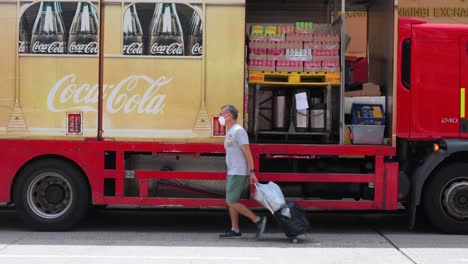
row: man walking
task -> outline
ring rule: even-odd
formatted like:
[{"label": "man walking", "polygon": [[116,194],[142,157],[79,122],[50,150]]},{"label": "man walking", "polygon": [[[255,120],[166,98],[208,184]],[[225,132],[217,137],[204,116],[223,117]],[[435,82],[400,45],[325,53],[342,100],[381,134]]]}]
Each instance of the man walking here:
[{"label": "man walking", "polygon": [[228,207],[231,220],[231,229],[223,234],[219,235],[220,238],[240,238],[241,234],[239,226],[239,213],[250,219],[256,226],[256,237],[259,238],[264,232],[267,220],[265,216],[260,217],[255,214],[244,205],[238,202],[242,193],[247,179],[252,184],[258,181],[255,174],[255,169],[252,155],[249,146],[249,142],[247,132],[237,123],[238,111],[233,105],[224,105],[221,110],[219,121],[221,125],[226,126],[226,137],[224,142],[224,146],[226,151],[227,176],[226,183],[226,203]]}]

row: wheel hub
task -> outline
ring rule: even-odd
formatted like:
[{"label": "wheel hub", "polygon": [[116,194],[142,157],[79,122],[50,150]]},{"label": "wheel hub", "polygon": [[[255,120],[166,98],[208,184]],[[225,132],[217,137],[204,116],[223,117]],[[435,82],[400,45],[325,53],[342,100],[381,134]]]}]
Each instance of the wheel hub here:
[{"label": "wheel hub", "polygon": [[58,185],[54,184],[47,187],[45,191],[45,198],[48,202],[53,204],[57,204],[65,198],[65,190]]},{"label": "wheel hub", "polygon": [[68,210],[71,205],[72,199],[72,189],[70,184],[66,178],[57,173],[44,173],[39,175],[32,180],[28,187],[27,202],[32,211],[39,216],[46,219],[53,219],[61,216]]},{"label": "wheel hub", "polygon": [[445,211],[452,217],[459,220],[468,220],[468,181],[456,181],[458,182],[453,182],[446,187],[444,192],[444,196],[442,201]]}]

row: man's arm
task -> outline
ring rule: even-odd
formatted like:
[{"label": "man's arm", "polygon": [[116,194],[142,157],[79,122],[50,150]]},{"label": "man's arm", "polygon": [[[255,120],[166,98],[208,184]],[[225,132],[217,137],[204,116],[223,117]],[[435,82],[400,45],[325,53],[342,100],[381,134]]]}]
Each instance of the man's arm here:
[{"label": "man's arm", "polygon": [[[251,170],[254,170],[255,168],[255,167],[252,154],[250,149],[249,144],[243,144],[242,143],[241,148],[246,158],[248,163]],[[253,183],[258,182],[255,172],[251,172],[250,175],[250,179],[252,184]]]}]

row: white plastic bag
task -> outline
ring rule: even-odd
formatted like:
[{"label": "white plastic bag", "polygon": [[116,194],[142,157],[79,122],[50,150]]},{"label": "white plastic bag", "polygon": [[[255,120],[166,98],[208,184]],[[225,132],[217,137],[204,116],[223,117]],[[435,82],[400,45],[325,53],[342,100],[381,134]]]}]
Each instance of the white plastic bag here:
[{"label": "white plastic bag", "polygon": [[254,199],[260,203],[269,210],[273,213],[279,210],[286,204],[284,196],[279,186],[275,183],[270,181],[266,184],[262,184],[258,183],[255,184],[256,190],[254,195]]}]

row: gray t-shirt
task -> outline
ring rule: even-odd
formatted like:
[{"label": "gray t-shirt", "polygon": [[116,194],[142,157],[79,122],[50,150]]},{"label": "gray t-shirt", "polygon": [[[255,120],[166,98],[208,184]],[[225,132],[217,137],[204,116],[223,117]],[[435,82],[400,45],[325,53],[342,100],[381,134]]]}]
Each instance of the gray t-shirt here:
[{"label": "gray t-shirt", "polygon": [[226,155],[227,175],[242,175],[249,176],[249,168],[247,160],[241,148],[241,145],[249,144],[248,136],[246,131],[238,124],[236,124],[227,131],[225,140],[224,145],[226,151]]}]

